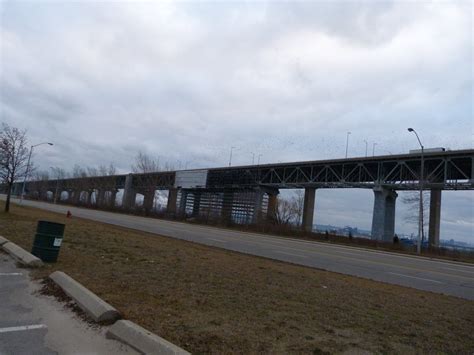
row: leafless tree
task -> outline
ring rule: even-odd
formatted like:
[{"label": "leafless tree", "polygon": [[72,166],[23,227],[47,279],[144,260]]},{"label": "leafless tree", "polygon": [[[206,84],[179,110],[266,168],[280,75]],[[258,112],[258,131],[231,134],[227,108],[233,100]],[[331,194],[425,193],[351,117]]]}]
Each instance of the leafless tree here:
[{"label": "leafless tree", "polygon": [[[155,200],[155,191],[156,185],[155,176],[146,174],[147,175],[141,175],[137,177],[138,181],[137,184],[139,188],[139,192],[143,194],[144,196],[143,206],[147,215],[153,209],[153,205]],[[132,171],[137,174],[149,173],[162,171],[160,164],[159,159],[154,159],[148,155],[140,151],[135,159],[135,164],[132,165]]]},{"label": "leafless tree", "polygon": [[[401,199],[403,203],[407,206],[407,210],[404,216],[404,220],[408,223],[417,225],[419,221],[419,206],[420,196],[418,191],[410,191],[405,194]],[[429,221],[429,217],[430,196],[429,192],[423,192],[423,217],[422,240],[422,244],[424,241],[425,231],[428,225]]]},{"label": "leafless tree", "polygon": [[144,153],[140,151],[136,157],[135,160],[135,164],[132,165],[132,171],[135,173],[144,173],[157,172],[161,170],[159,162],[159,159],[154,159],[145,153]]},{"label": "leafless tree", "polygon": [[13,183],[25,175],[27,168],[27,162],[28,154],[26,132],[15,127],[12,127],[5,123],[2,123],[0,134],[0,177],[7,187],[7,198],[5,206],[5,212],[9,212],[10,206],[10,201]]},{"label": "leafless tree", "polygon": [[297,190],[291,198],[290,201],[294,216],[294,223],[298,226],[300,226],[302,222],[303,213],[304,209],[304,191],[302,190]]}]

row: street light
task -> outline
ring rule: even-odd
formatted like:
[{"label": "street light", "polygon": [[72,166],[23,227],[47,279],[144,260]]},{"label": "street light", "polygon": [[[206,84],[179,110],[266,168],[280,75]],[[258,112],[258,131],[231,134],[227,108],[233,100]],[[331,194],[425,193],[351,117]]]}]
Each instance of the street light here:
[{"label": "street light", "polygon": [[263,154],[258,154],[258,160],[257,165],[260,165],[260,158],[261,158]]},{"label": "street light", "polygon": [[30,166],[30,162],[32,154],[33,148],[42,145],[47,144],[51,146],[53,146],[53,143],[48,142],[45,142],[34,145],[33,144],[30,148],[30,151],[28,159],[27,164],[25,175],[23,183],[22,190],[20,197],[20,203],[21,205],[24,196],[25,190],[26,181],[28,177]]},{"label": "street light", "polygon": [[232,159],[232,155],[233,149],[237,148],[233,146],[232,146],[230,151],[229,166],[230,167],[231,167]]},{"label": "street light", "polygon": [[423,238],[423,211],[423,191],[424,169],[424,147],[416,131],[412,128],[408,128],[408,131],[414,133],[420,145],[421,149],[421,165],[420,169],[419,190],[419,220],[418,231],[417,252],[419,254],[421,254],[421,242]]},{"label": "street light", "polygon": [[252,165],[254,165],[255,157],[255,153],[251,152],[252,156]]},{"label": "street light", "polygon": [[365,157],[369,156],[368,155],[368,144],[367,140],[364,140],[365,144]]},{"label": "street light", "polygon": [[373,143],[373,156],[375,156],[375,147],[377,144],[378,143]]},{"label": "street light", "polygon": [[352,132],[347,132],[346,141],[346,149],[345,156],[346,160],[348,156],[348,148],[349,140],[349,136],[351,133]]}]

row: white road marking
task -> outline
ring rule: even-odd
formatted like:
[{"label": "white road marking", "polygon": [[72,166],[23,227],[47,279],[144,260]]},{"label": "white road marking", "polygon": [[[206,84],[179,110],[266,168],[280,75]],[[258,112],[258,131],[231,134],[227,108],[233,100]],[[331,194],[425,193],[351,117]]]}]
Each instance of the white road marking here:
[{"label": "white road marking", "polygon": [[224,243],[226,243],[228,242],[220,239],[206,238],[206,240],[210,240]]},{"label": "white road marking", "polygon": [[22,273],[0,273],[0,276],[18,276],[22,275]]},{"label": "white road marking", "polygon": [[427,281],[440,284],[444,284],[442,282],[435,280],[424,278],[417,277],[403,274],[391,272],[388,272],[388,274],[390,274],[404,277],[416,279]]},{"label": "white road marking", "polygon": [[19,331],[25,331],[37,329],[42,329],[47,328],[47,326],[43,324],[39,324],[37,325],[31,325],[12,327],[0,328],[0,333],[14,332]]},{"label": "white road marking", "polygon": [[288,255],[295,256],[303,258],[307,258],[309,256],[297,254],[280,251],[274,250],[272,251],[276,253]]}]

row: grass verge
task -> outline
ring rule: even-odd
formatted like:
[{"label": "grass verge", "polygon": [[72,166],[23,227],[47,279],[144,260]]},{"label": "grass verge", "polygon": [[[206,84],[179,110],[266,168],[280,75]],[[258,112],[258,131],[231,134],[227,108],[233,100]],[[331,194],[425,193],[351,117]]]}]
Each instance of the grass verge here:
[{"label": "grass verge", "polygon": [[308,268],[241,254],[77,218],[69,219],[55,213],[13,205],[10,214],[0,214],[0,234],[29,250],[32,245],[37,220],[45,219],[66,224],[66,232],[58,263],[49,265],[44,269],[33,271],[34,277],[43,278],[58,269],[66,272],[118,309],[129,319],[193,353],[310,353],[367,351],[371,352],[424,353],[442,352],[455,353],[472,353],[474,349],[474,302],[436,294]]}]

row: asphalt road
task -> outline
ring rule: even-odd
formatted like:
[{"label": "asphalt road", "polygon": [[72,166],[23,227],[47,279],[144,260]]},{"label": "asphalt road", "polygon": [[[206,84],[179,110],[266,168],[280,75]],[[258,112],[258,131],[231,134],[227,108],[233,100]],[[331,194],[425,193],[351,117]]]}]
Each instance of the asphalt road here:
[{"label": "asphalt road", "polygon": [[86,323],[77,317],[68,309],[51,297],[38,294],[39,284],[30,280],[27,269],[17,267],[9,255],[0,252],[0,354],[13,354],[17,355],[28,354],[42,355],[59,354],[137,354],[134,350],[119,342],[105,337],[106,327],[100,328],[92,328]]},{"label": "asphalt road", "polygon": [[26,205],[65,214],[68,209],[75,216],[138,230],[240,252],[293,263],[306,266],[365,278],[459,297],[474,300],[474,265],[454,262],[449,262],[414,256],[405,256],[393,253],[330,244],[319,242],[305,241],[253,233],[242,232],[205,226],[199,226],[185,223],[162,220],[60,205],[34,201],[22,201]]}]

